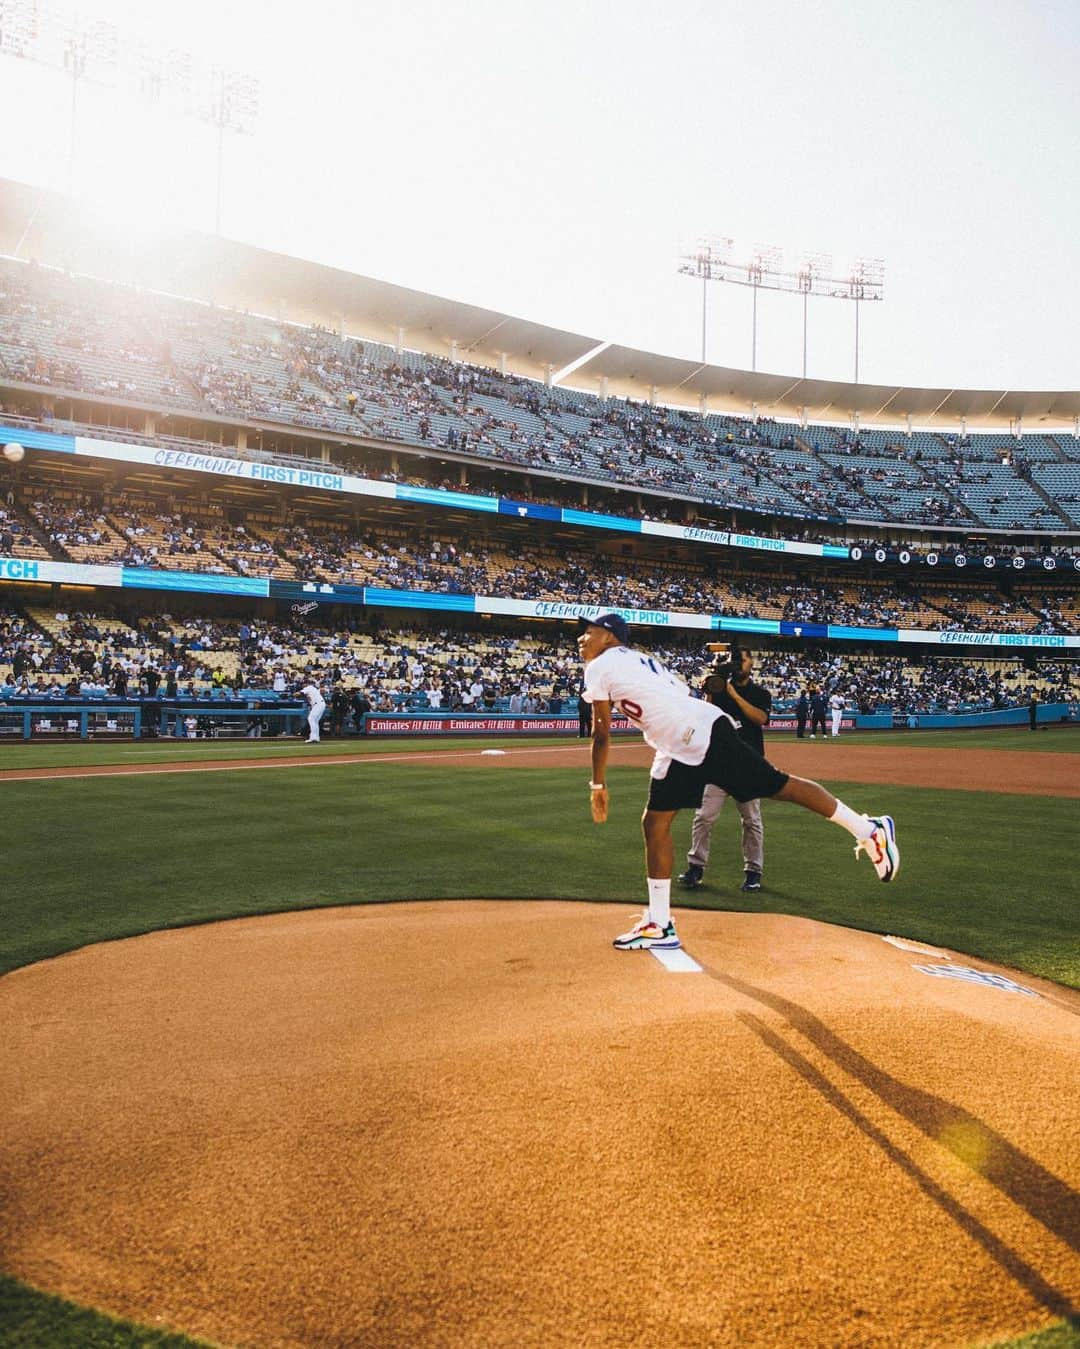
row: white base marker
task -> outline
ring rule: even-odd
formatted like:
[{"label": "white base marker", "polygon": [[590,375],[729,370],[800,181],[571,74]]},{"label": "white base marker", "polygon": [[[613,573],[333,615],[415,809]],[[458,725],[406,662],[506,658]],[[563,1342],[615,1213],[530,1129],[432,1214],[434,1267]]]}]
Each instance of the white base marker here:
[{"label": "white base marker", "polygon": [[684,949],[665,949],[649,948],[650,954],[660,962],[669,972],[678,973],[693,973],[702,972],[702,968]]},{"label": "white base marker", "polygon": [[885,935],[882,940],[901,950],[941,959],[950,959],[947,952],[929,946],[891,935]]}]

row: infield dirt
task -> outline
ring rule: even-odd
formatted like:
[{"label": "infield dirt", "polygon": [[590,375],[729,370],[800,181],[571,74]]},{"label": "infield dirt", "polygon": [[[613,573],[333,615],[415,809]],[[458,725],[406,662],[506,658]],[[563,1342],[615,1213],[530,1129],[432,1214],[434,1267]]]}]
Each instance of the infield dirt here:
[{"label": "infield dirt", "polygon": [[93,947],[16,971],[0,981],[5,1201],[0,1216],[5,1268],[35,1285],[152,1325],[168,1324],[221,1342],[268,1345],[928,1345],[981,1343],[1050,1323],[1080,1305],[1080,1095],[1080,995],[1020,976],[1040,996],[929,975],[914,967],[942,963],[865,934],[790,917],[681,911],[679,933],[704,972],[672,975],[648,954],[610,949],[631,910],[608,905],[460,901],[304,912],[176,930]]},{"label": "infield dirt", "polygon": [[[1035,751],[881,746],[845,743],[841,741],[768,741],[765,749],[769,759],[784,771],[812,778],[996,792],[1080,798],[1080,756]],[[0,781],[280,769],[333,766],[445,761],[489,771],[535,767],[578,767],[588,772],[589,752],[587,744],[539,747],[509,742],[502,753],[486,756],[480,748],[444,750],[435,745],[402,752],[230,759],[183,760],[183,746],[176,747],[177,761],[144,764],[92,765],[0,770]],[[613,744],[615,764],[649,766],[653,751],[637,741]]]}]

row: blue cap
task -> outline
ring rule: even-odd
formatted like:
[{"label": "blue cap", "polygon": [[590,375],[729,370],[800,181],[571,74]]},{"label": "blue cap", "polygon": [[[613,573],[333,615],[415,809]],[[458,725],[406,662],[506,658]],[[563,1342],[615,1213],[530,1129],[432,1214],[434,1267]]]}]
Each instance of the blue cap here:
[{"label": "blue cap", "polygon": [[628,625],[621,615],[614,613],[609,613],[593,618],[579,617],[578,622],[582,628],[592,625],[603,628],[615,635],[619,641],[621,645],[629,645],[629,634]]}]

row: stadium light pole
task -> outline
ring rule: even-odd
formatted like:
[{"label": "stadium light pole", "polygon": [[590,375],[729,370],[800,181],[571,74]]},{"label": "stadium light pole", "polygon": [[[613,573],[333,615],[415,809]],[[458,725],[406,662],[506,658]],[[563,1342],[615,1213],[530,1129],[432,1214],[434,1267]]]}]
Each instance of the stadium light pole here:
[{"label": "stadium light pole", "polygon": [[818,253],[804,253],[799,260],[796,276],[798,288],[802,294],[803,320],[802,345],[802,377],[806,379],[808,371],[808,304],[811,293],[815,293],[815,282],[824,277],[828,277],[832,269],[832,260],[829,255]]},{"label": "stadium light pole", "polygon": [[708,283],[714,279],[719,279],[719,271],[729,263],[734,247],[734,239],[710,236],[701,238],[697,249],[691,254],[680,252],[681,263],[679,272],[700,278],[702,283],[702,323],[701,358],[702,364],[707,364]]},{"label": "stadium light pole", "polygon": [[757,294],[761,289],[800,294],[803,302],[803,378],[808,376],[808,301],[811,296],[852,301],[855,305],[855,383],[859,376],[860,304],[865,301],[881,301],[884,297],[884,263],[881,259],[857,258],[847,267],[836,266],[829,255],[817,253],[802,254],[793,268],[787,265],[781,250],[772,246],[759,246],[741,253],[731,239],[703,236],[694,251],[681,253],[679,273],[700,279],[703,285],[703,328],[702,361],[705,362],[705,293],[711,280],[752,287],[751,370],[756,372],[757,344]]},{"label": "stadium light pole", "polygon": [[73,194],[80,86],[88,81],[103,87],[125,90],[178,116],[194,116],[218,129],[215,231],[220,234],[225,131],[253,135],[258,117],[259,81],[250,75],[216,65],[207,68],[188,51],[162,47],[141,37],[125,38],[115,25],[98,20],[83,21],[77,13],[68,18],[62,10],[35,0],[0,0],[0,55],[9,55],[65,74],[71,81],[70,128],[67,168],[67,193]]},{"label": "stadium light pole", "polygon": [[217,178],[215,212],[215,233],[221,235],[221,220],[225,131],[230,131],[236,134],[252,134],[258,114],[259,85],[257,80],[240,72],[214,65],[210,72],[210,96],[198,115],[217,129]]},{"label": "stadium light pole", "polygon": [[782,266],[782,251],[772,246],[759,247],[754,248],[746,268],[747,282],[752,288],[752,321],[751,370],[756,373],[757,341],[757,309],[758,291],[764,285],[769,289],[768,281],[777,274]]},{"label": "stadium light pole", "polygon": [[860,305],[863,300],[881,299],[884,281],[884,262],[880,259],[869,259],[859,258],[854,261],[849,280],[850,289],[855,308],[854,383],[859,383],[860,320]]},{"label": "stadium light pole", "polygon": [[120,44],[116,26],[101,20],[83,20],[77,13],[70,17],[61,11],[41,5],[38,0],[0,0],[0,52],[63,73],[71,82],[66,188],[69,196],[73,193],[77,135],[78,95],[80,85],[87,80],[106,87],[116,84]]}]

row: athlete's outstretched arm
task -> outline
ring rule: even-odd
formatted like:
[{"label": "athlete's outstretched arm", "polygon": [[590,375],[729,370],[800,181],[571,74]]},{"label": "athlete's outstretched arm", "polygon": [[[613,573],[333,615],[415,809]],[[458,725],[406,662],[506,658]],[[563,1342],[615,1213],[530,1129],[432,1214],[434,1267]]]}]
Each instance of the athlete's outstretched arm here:
[{"label": "athlete's outstretched arm", "polygon": [[606,822],[608,815],[608,793],[606,785],[606,773],[610,739],[611,702],[598,700],[592,704],[591,782],[590,791],[590,802],[593,821],[599,824]]}]

